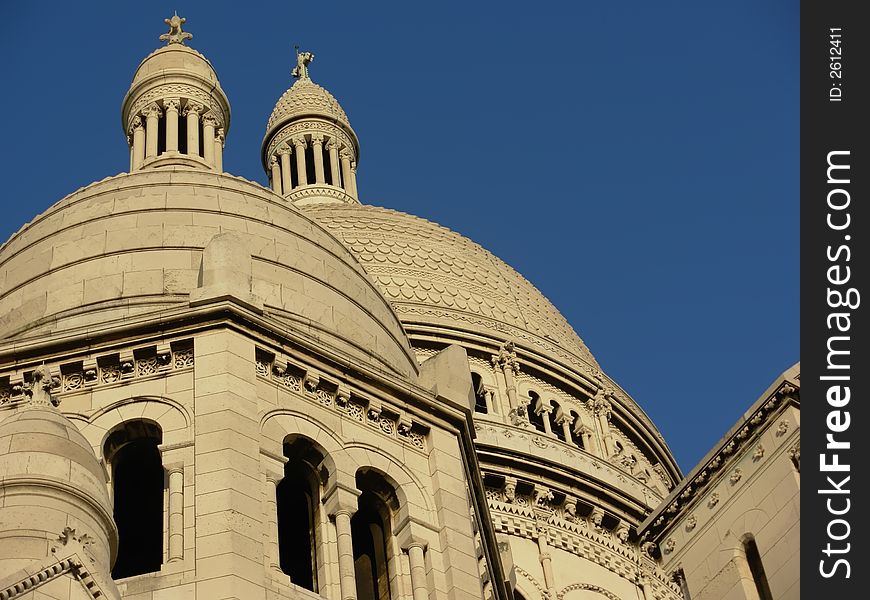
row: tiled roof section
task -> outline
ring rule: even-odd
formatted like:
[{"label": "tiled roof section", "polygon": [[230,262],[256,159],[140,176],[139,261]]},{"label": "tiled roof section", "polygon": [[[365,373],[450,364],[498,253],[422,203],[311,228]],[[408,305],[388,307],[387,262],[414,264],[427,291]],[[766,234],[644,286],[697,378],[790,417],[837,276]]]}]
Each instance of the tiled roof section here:
[{"label": "tiled roof section", "polygon": [[348,123],[347,116],[335,98],[325,89],[307,78],[297,80],[292,87],[285,92],[278,101],[268,121],[266,128],[268,132],[276,125],[297,116],[306,115],[317,115],[341,121],[346,124]]},{"label": "tiled roof section", "polygon": [[335,235],[354,253],[403,321],[439,324],[448,321],[462,328],[474,330],[484,329],[503,339],[510,339],[575,363],[578,357],[587,366],[598,367],[595,358],[558,310],[527,280],[508,265],[474,242],[446,228],[421,218],[388,209],[363,205],[355,206],[330,205],[307,208],[308,213]]}]

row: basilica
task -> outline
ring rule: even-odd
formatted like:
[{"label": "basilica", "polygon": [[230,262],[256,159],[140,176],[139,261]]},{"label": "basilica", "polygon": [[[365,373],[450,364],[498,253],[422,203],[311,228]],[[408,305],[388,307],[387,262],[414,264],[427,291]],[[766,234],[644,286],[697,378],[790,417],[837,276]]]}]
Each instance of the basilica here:
[{"label": "basilica", "polygon": [[94,182],[53,203],[0,246],[0,600],[427,600],[793,600],[799,598],[800,368],[795,364],[754,399],[734,399],[750,408],[687,476],[681,472],[662,435],[637,402],[599,367],[594,355],[554,306],[523,276],[473,241],[423,218],[376,206],[376,193],[356,186],[361,144],[338,100],[315,80],[314,53],[298,51],[291,85],[267,115],[260,155],[268,187],[226,172],[222,152],[230,137],[230,102],[209,59],[193,48],[182,17],[167,18],[161,46],[140,62],[121,106],[121,120],[129,148],[129,172]]}]

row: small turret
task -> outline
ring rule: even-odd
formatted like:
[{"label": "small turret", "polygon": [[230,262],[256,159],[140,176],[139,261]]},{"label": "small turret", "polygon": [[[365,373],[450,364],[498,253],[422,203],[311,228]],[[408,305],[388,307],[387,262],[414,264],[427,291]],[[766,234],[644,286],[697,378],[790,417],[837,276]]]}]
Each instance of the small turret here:
[{"label": "small turret", "polygon": [[279,99],[269,119],[262,147],[263,166],[270,178],[272,190],[299,205],[322,203],[358,203],[356,180],[356,168],[359,158],[359,143],[344,111],[332,94],[311,80],[308,66],[314,59],[312,52],[297,52],[297,64],[291,74],[298,79]]},{"label": "small turret", "polygon": [[159,37],[166,45],[147,56],[138,67],[122,106],[122,125],[127,136],[131,154],[130,171],[176,165],[181,165],[223,172],[222,157],[224,142],[230,123],[230,106],[211,64],[203,55],[184,44],[194,36],[182,30],[185,19],[176,15],[164,20],[171,30]]}]

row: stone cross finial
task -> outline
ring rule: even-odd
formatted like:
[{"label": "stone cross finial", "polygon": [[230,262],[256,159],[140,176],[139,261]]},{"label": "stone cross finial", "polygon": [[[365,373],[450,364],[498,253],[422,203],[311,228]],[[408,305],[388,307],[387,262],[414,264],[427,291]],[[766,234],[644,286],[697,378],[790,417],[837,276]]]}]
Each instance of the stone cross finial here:
[{"label": "stone cross finial", "polygon": [[158,38],[162,41],[166,41],[167,45],[176,44],[184,44],[184,41],[192,39],[192,34],[188,32],[182,31],[182,25],[186,22],[186,18],[180,17],[176,13],[170,18],[164,19],[164,21],[170,28],[169,32],[163,34]]},{"label": "stone cross finial", "polygon": [[309,79],[308,66],[314,59],[314,54],[310,52],[298,52],[298,46],[296,55],[297,61],[297,65],[291,72],[292,76],[299,79]]}]

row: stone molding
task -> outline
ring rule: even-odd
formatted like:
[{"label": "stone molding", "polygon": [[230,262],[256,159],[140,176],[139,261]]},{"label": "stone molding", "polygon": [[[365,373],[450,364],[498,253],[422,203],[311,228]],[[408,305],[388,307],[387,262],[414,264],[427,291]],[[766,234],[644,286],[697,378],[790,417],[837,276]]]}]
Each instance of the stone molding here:
[{"label": "stone molding", "polygon": [[[690,510],[703,498],[707,496],[707,506],[712,509],[720,502],[720,493],[716,490],[722,480],[728,480],[728,488],[735,487],[744,477],[744,472],[733,464],[733,458],[754,445],[755,449],[746,451],[751,463],[759,463],[765,455],[765,449],[758,437],[768,429],[774,429],[776,437],[781,439],[788,430],[787,420],[780,419],[781,409],[791,402],[800,402],[800,388],[787,380],[783,380],[767,398],[756,406],[755,410],[735,427],[730,436],[721,442],[717,452],[709,456],[705,463],[694,470],[692,476],[685,479],[671,495],[641,526],[644,539],[655,539],[663,535],[682,514]],[[775,430],[773,424],[778,418],[780,423]]]},{"label": "stone molding", "polygon": [[257,378],[269,381],[278,388],[285,389],[310,402],[314,402],[326,408],[342,413],[345,417],[367,426],[390,438],[403,442],[414,449],[426,455],[428,449],[427,438],[428,428],[407,415],[404,411],[390,404],[349,387],[287,358],[258,348],[255,366]]},{"label": "stone molding", "polygon": [[286,125],[277,131],[270,139],[264,150],[263,156],[264,160],[276,153],[282,145],[293,145],[290,141],[293,137],[304,134],[323,135],[326,147],[331,143],[336,144],[341,148],[356,148],[356,144],[342,128],[333,123],[312,119],[303,119]]},{"label": "stone molding", "polygon": [[228,120],[223,108],[223,101],[218,95],[210,93],[199,87],[185,83],[167,83],[154,86],[138,96],[125,114],[127,120],[125,124],[125,131],[130,132],[133,127],[133,119],[143,111],[150,104],[164,100],[174,100],[185,99],[187,103],[192,102],[202,105],[203,112],[207,111],[213,115],[219,127],[228,128]]},{"label": "stone molding", "polygon": [[315,184],[294,188],[290,193],[283,196],[291,201],[300,205],[304,205],[307,200],[326,197],[333,200],[337,203],[350,204],[359,204],[358,200],[346,192],[344,189],[325,184]]},{"label": "stone molding", "polygon": [[[83,356],[79,355],[61,359],[45,365],[51,375],[51,393],[61,401],[64,395],[125,383],[129,381],[194,368],[194,353],[192,337],[144,346],[132,346],[105,353],[99,352]],[[15,406],[24,401],[27,387],[32,377],[33,368],[23,367],[13,371],[0,373],[0,410],[6,405]]]}]

